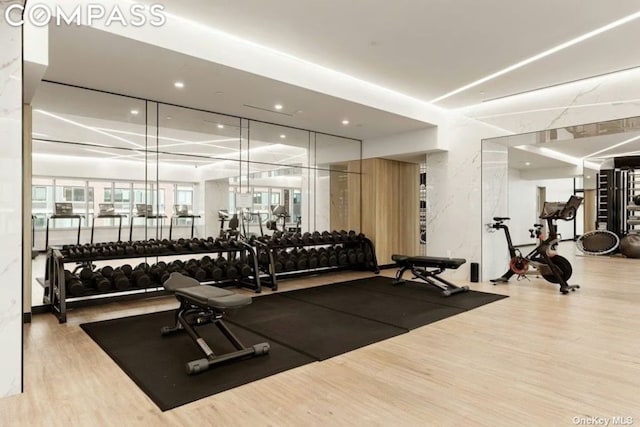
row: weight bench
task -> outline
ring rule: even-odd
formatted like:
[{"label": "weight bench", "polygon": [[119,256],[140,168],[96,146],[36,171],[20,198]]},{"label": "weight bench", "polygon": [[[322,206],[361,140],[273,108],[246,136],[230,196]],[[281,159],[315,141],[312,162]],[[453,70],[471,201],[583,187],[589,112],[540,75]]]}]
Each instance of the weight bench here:
[{"label": "weight bench", "polygon": [[411,271],[415,278],[421,279],[425,282],[442,290],[442,295],[447,297],[459,293],[467,292],[470,288],[467,286],[460,287],[438,276],[447,269],[456,269],[467,262],[465,259],[457,258],[446,258],[422,256],[413,257],[402,255],[392,255],[392,260],[395,261],[399,268],[396,274],[393,284],[398,285],[406,283],[403,277],[406,271]]},{"label": "weight bench", "polygon": [[[187,332],[205,354],[206,358],[191,361],[186,364],[186,370],[189,375],[199,373],[215,365],[243,358],[247,358],[267,354],[270,349],[269,343],[265,342],[246,348],[222,321],[225,311],[239,308],[249,305],[252,301],[251,297],[234,293],[234,292],[207,285],[202,285],[196,280],[173,271],[163,285],[166,290],[174,293],[180,304],[175,314],[176,323],[174,327],[163,327],[160,333],[164,336],[182,331]],[[237,351],[220,355],[215,354],[204,339],[198,335],[194,327],[213,322],[233,345]]]}]

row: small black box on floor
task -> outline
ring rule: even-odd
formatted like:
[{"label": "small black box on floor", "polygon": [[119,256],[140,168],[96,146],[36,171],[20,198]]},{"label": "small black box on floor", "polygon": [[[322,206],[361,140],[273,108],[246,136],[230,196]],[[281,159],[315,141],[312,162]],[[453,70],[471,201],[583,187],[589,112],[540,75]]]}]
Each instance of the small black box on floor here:
[{"label": "small black box on floor", "polygon": [[472,263],[470,264],[471,270],[471,282],[475,283],[479,282],[479,263]]}]

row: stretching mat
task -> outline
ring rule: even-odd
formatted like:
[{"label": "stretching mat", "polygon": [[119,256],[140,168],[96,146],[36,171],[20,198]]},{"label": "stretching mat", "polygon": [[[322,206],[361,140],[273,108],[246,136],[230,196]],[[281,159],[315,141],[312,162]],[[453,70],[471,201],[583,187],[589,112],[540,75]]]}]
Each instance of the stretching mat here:
[{"label": "stretching mat", "polygon": [[[165,337],[160,336],[160,327],[172,325],[174,311],[168,311],[84,324],[82,328],[130,377],[163,411],[290,369],[315,361],[322,360],[404,333],[410,330],[506,297],[505,296],[472,291],[446,298],[423,284],[408,282],[404,285],[392,286],[390,278],[375,277],[359,280],[257,297],[253,298],[253,303],[225,318],[226,323],[246,346],[266,341],[272,346],[268,355],[222,365],[193,376],[185,375],[185,362],[204,357],[198,347],[186,334],[177,334]],[[196,328],[218,354],[233,350],[228,342],[212,324]]]}]

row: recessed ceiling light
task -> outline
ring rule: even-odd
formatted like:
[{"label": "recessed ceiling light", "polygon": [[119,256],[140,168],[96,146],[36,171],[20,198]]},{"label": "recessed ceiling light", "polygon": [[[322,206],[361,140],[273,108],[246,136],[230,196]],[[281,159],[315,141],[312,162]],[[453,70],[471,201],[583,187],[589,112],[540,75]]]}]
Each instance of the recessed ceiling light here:
[{"label": "recessed ceiling light", "polygon": [[224,125],[223,124],[219,124],[216,126],[220,129],[223,129],[224,127]]},{"label": "recessed ceiling light", "polygon": [[286,137],[286,135],[285,134],[281,134],[280,137],[281,139],[285,139]]},{"label": "recessed ceiling light", "polygon": [[586,179],[591,179],[591,176],[586,176]]},{"label": "recessed ceiling light", "polygon": [[274,104],[274,108],[277,110],[282,110],[283,108],[284,107],[280,104],[276,104],[275,106]]},{"label": "recessed ceiling light", "polygon": [[179,89],[181,89],[185,87],[184,82],[178,81],[177,80],[174,84],[175,87]]},{"label": "recessed ceiling light", "polygon": [[220,91],[216,91],[215,94],[217,95],[221,95],[225,93],[221,91]]},{"label": "recessed ceiling light", "polygon": [[530,162],[526,162],[525,164],[526,166],[530,166],[532,164]]},{"label": "recessed ceiling light", "polygon": [[350,123],[348,119],[347,121],[346,119],[342,121],[343,126],[344,125],[348,125]]},{"label": "recessed ceiling light", "polygon": [[297,110],[296,113],[298,114],[302,114],[303,112],[303,110]]},{"label": "recessed ceiling light", "polygon": [[134,109],[129,112],[133,115],[137,115],[139,114],[139,110],[135,109]]}]

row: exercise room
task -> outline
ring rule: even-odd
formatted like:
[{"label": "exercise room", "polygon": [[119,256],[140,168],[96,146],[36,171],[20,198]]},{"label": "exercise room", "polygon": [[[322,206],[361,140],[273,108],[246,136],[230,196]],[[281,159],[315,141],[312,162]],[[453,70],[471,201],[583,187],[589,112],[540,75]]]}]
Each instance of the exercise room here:
[{"label": "exercise room", "polygon": [[383,5],[280,2],[190,0],[176,4],[113,1],[94,4],[10,1],[1,7],[0,123],[3,187],[0,202],[4,266],[0,291],[0,411],[1,425],[143,426],[153,425],[231,425],[632,425],[638,421],[640,323],[635,317],[640,299],[640,158],[640,50],[627,42],[639,30],[640,4],[629,0],[606,6],[597,1],[530,4]]}]

